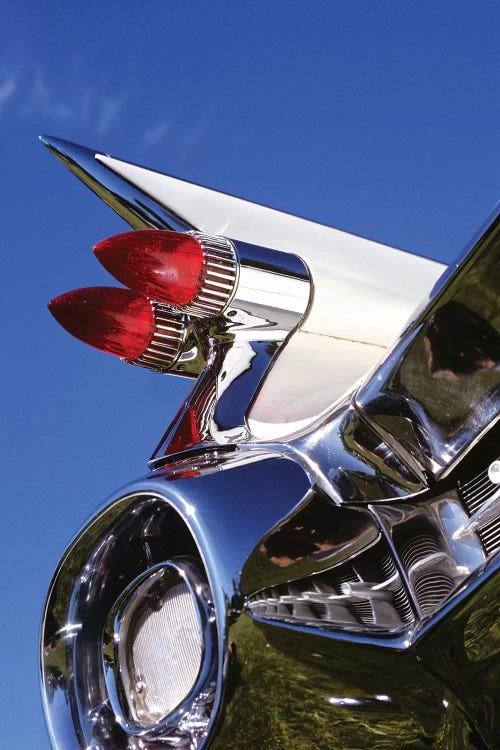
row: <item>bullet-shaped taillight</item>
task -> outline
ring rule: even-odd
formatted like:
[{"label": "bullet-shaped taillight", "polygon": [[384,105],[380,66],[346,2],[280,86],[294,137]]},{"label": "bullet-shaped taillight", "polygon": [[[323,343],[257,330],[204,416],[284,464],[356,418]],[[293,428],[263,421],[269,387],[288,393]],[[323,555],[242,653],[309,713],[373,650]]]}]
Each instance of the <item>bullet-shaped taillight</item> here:
[{"label": "bullet-shaped taillight", "polygon": [[132,290],[108,287],[93,287],[75,290],[58,296],[48,304],[49,309],[59,323],[71,334],[82,341],[102,351],[116,355],[129,362],[156,370],[168,370],[176,359],[181,349],[184,338],[184,327],[182,319],[163,306]]},{"label": "bullet-shaped taillight", "polygon": [[220,313],[227,307],[236,286],[237,268],[236,254],[231,243],[223,237],[210,237],[197,233],[189,234],[160,230],[138,230],[115,235],[100,242],[93,248],[96,256],[105,268],[117,279],[132,289],[146,296],[177,308],[192,315],[204,317]]}]

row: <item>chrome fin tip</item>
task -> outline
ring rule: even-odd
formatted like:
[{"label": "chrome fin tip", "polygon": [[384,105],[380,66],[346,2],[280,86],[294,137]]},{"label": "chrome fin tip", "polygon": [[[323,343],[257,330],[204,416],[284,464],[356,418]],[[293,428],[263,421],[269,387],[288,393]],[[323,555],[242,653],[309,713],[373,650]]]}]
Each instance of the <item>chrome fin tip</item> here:
[{"label": "chrome fin tip", "polygon": [[[179,216],[164,203],[160,203],[140,187],[124,178],[104,161],[110,154],[82,146],[70,141],[43,134],[39,136],[39,140],[57,159],[129,224],[135,229],[146,228],[169,229],[184,232],[197,228]],[[152,171],[143,168],[147,173]]]},{"label": "chrome fin tip", "polygon": [[94,159],[96,155],[109,156],[109,155],[64,139],[44,134],[38,136],[41,143],[50,151],[60,158],[69,159],[73,161],[78,161],[85,157],[86,159],[90,158]]}]

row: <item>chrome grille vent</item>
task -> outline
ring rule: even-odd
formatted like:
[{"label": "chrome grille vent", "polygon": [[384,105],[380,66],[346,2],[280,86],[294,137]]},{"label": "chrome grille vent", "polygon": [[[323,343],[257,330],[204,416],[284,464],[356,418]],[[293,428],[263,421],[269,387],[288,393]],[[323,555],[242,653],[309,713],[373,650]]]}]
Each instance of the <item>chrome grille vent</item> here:
[{"label": "chrome grille vent", "polygon": [[432,534],[423,532],[411,538],[402,548],[401,557],[411,585],[423,615],[433,612],[452,592],[456,586],[452,573],[453,564],[447,552],[442,549],[437,540]]},{"label": "chrome grille vent", "polygon": [[[413,620],[413,612],[408,597],[400,579],[400,585],[393,590],[393,599],[395,607],[404,622],[408,623]],[[392,559],[388,554],[383,560],[382,565],[382,571],[385,578],[393,578],[396,574],[399,578],[396,568]]]},{"label": "chrome grille vent", "polygon": [[[348,605],[350,610],[354,616],[356,622],[365,625],[375,625],[374,613],[369,599],[363,599],[354,600]],[[352,572],[339,577],[340,586],[339,587],[338,593],[342,594],[343,590],[347,591],[357,584],[359,580],[353,570]]]},{"label": "chrome grille vent", "polygon": [[316,627],[381,632],[398,632],[413,621],[413,612],[399,574],[383,543],[379,542],[376,546],[349,562],[344,563],[324,572],[258,591],[248,598],[247,606],[252,615],[268,619]]},{"label": "chrome grille vent", "polygon": [[488,556],[500,550],[500,502],[498,506],[498,513],[485,513],[483,518],[482,512],[487,504],[491,503],[494,496],[500,489],[499,485],[492,482],[489,476],[489,466],[471,479],[465,482],[459,480],[458,485],[459,494],[470,517],[477,516],[479,525],[476,531]]},{"label": "chrome grille vent", "polygon": [[414,586],[415,594],[418,602],[424,614],[434,611],[452,592],[455,588],[455,584],[453,578],[438,570],[438,571],[425,572],[416,579]]},{"label": "chrome grille vent", "polygon": [[442,554],[442,550],[435,539],[429,534],[420,534],[409,541],[402,550],[402,559],[405,567],[409,573],[423,565],[424,561],[436,559],[436,556]]}]

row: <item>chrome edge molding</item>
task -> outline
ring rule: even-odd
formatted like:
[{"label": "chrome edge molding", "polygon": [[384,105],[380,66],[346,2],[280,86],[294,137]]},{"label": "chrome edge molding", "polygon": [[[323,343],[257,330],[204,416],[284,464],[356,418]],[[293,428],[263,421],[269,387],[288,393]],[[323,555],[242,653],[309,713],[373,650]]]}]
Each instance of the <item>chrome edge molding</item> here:
[{"label": "chrome edge molding", "polygon": [[44,135],[39,138],[51,153],[100,198],[134,228],[139,229],[149,228],[168,229],[184,232],[194,229],[193,226],[138,188],[119,176],[95,158],[98,152],[62,139]]},{"label": "chrome edge molding", "polygon": [[383,441],[406,460],[418,463],[422,471],[437,479],[447,476],[459,462],[497,421],[500,396],[500,308],[498,302],[498,269],[500,265],[500,208],[496,209],[488,226],[472,243],[455,267],[446,272],[424,309],[419,310],[380,366],[368,379],[355,396],[355,402]]}]

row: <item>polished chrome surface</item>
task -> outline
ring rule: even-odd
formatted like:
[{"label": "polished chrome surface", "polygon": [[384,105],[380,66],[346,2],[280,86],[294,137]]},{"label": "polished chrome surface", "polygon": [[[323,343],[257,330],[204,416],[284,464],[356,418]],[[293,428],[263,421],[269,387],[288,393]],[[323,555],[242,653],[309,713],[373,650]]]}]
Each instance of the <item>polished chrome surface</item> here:
[{"label": "polished chrome surface", "polygon": [[[212,235],[224,234],[238,240],[252,256],[250,242],[275,248],[267,252],[282,256],[278,265],[291,269],[302,261],[289,263],[292,256],[303,258],[314,289],[306,311],[263,383],[247,421],[253,421],[253,435],[258,439],[282,439],[297,431],[295,423],[306,419],[308,426],[375,364],[409,315],[415,303],[433,284],[442,267],[437,263],[352,235],[180,180],[158,172],[121,161],[59,139],[45,136],[41,139],[53,154],[134,227],[174,228],[182,232],[195,228]],[[288,373],[286,390],[281,388],[282,372]],[[307,386],[312,379],[318,384],[315,394]],[[297,275],[295,268],[291,275],[304,278],[304,270]],[[273,261],[266,262],[268,270],[272,272]],[[338,365],[325,374],[334,360]],[[268,297],[272,298],[272,289],[267,289]]]},{"label": "polished chrome surface", "polygon": [[154,318],[154,330],[150,341],[143,353],[133,360],[123,360],[129,364],[140,366],[155,372],[172,374],[195,378],[205,369],[208,355],[205,341],[195,325],[187,316],[179,314],[163,303],[151,302]]},{"label": "polished chrome surface", "polygon": [[[343,462],[342,472],[333,469],[323,477],[324,495],[316,490],[305,497],[302,503],[256,544],[242,570],[242,590],[249,598],[264,591],[302,580],[302,590],[309,591],[314,576],[337,565],[363,555],[365,549],[370,549],[382,533],[388,546],[388,554],[400,577],[404,591],[398,593],[400,600],[405,595],[421,621],[435,614],[460,593],[464,584],[470,585],[497,548],[489,548],[473,529],[466,537],[460,531],[468,521],[470,514],[462,497],[460,487],[469,480],[475,470],[466,465],[457,478],[440,492],[408,483],[412,476],[385,447],[371,441],[373,434],[363,429],[350,430],[352,452],[348,460],[340,442],[337,447]],[[336,444],[330,440],[330,454],[311,447],[308,456],[298,452],[297,445],[281,446],[281,455],[286,454],[301,464],[312,482],[319,485],[320,470],[336,464]],[[229,467],[239,454],[252,456],[252,446],[241,445],[226,455],[222,452],[210,462],[219,470],[226,461]],[[330,627],[354,629],[346,625],[346,614]],[[284,591],[283,596],[302,596],[296,589]],[[206,470],[193,458],[197,473],[201,475]],[[162,470],[174,477],[177,470],[174,466]],[[485,452],[478,449],[472,455],[478,461]],[[186,458],[181,471],[189,474],[189,464]],[[498,515],[490,522],[496,530],[500,521]],[[370,580],[369,575],[364,582],[368,593]],[[371,593],[372,598],[378,595],[376,587]],[[495,446],[495,430],[490,439]],[[339,506],[332,505],[331,500],[336,498]],[[410,630],[418,632],[418,622]],[[274,593],[263,598],[275,599]],[[363,507],[370,512],[363,517]],[[348,424],[354,425],[351,413]],[[287,612],[286,608],[280,610],[280,616]],[[319,618],[316,626],[324,627]],[[347,434],[339,429],[337,434]],[[483,472],[487,477],[487,465]]]},{"label": "polished chrome surface", "polygon": [[[42,659],[46,711],[54,746],[90,748],[94,750],[118,749],[156,750],[158,741],[166,747],[196,748],[205,737],[211,717],[221,672],[220,661],[222,657],[215,613],[217,607],[198,546],[180,512],[159,495],[143,492],[119,498],[96,517],[75,541],[62,563],[51,588],[44,620]],[[160,615],[168,616],[172,628],[181,603],[170,602],[168,610],[155,598],[168,572],[178,574],[196,607],[196,616],[201,640],[197,667],[188,667],[182,644],[178,644],[177,655],[184,663],[170,666],[176,673],[169,676],[144,655],[144,613],[158,628]],[[136,665],[142,669],[145,686],[135,686],[135,695],[131,697],[133,672]],[[168,636],[159,633],[153,648],[158,648],[156,659],[169,648]],[[187,681],[182,679],[181,669],[187,669],[194,680],[185,692]],[[162,685],[168,693],[150,698]],[[143,654],[131,653],[135,646],[142,648]],[[172,690],[172,679],[178,680],[176,689]]]},{"label": "polished chrome surface", "polygon": [[[231,652],[227,629],[241,609],[238,579],[247,549],[285,514],[290,502],[298,502],[309,488],[303,472],[291,462],[273,458],[233,469],[240,475],[239,497],[247,500],[248,513],[243,513],[232,497],[233,471],[222,471],[197,479],[178,476],[173,483],[161,473],[130,486],[127,494],[118,493],[94,518],[75,540],[64,557],[52,583],[47,600],[42,629],[42,675],[45,709],[53,746],[60,749],[75,748],[98,750],[157,750],[158,746],[192,748],[201,746],[215,719],[221,700]],[[114,642],[105,633],[111,610],[137,577],[151,572],[166,561],[178,567],[194,566],[207,585],[208,624],[204,640],[205,648],[212,647],[212,658],[204,657],[200,680],[204,687],[156,726],[140,732],[119,721],[113,709],[108,687],[114,656]],[[255,492],[266,505],[256,516],[248,502]]]},{"label": "polished chrome surface", "polygon": [[497,211],[488,227],[473,244],[455,269],[450,269],[427,305],[417,314],[381,365],[356,395],[356,403],[384,441],[395,450],[410,456],[428,473],[436,478],[445,476],[491,427],[498,418],[500,399],[500,307],[498,303],[500,256],[500,215]]},{"label": "polished chrome surface", "polygon": [[458,592],[463,583],[481,570],[487,559],[477,535],[466,538],[456,535],[468,518],[456,488],[436,496],[431,493],[414,503],[382,504],[370,507],[389,537],[403,576],[406,581],[419,617],[424,618],[436,612],[449,599]]},{"label": "polished chrome surface", "polygon": [[[195,444],[224,444],[252,439],[246,420],[246,411],[282,343],[298,325],[308,309],[312,291],[307,267],[301,259],[294,255],[195,231],[194,227],[157,201],[122,178],[97,159],[95,151],[57,138],[41,136],[43,144],[78,177],[134,228],[174,229],[181,232],[190,231],[201,242],[205,261],[201,287],[191,304],[181,311],[195,318],[212,317],[212,324],[202,331],[194,324],[190,333],[206,340],[201,344],[195,341],[172,360],[162,330],[156,332],[148,350],[133,362],[149,369],[197,377],[205,363],[205,371],[162,440],[161,456]],[[186,421],[192,424],[191,440],[182,440]],[[225,404],[217,406],[222,396]]]},{"label": "polished chrome surface", "polygon": [[[267,448],[293,457],[306,471],[311,481],[336,503],[387,503],[391,501],[409,501],[409,516],[417,512],[431,515],[431,534],[424,529],[419,547],[420,530],[407,524],[405,532],[397,514],[406,512],[403,505],[390,505],[391,524],[386,528],[383,510],[373,506],[373,512],[380,513],[381,523],[393,545],[392,526],[397,525],[402,536],[394,553],[402,559],[401,572],[410,590],[414,588],[416,607],[419,597],[426,612],[434,611],[459,589],[465,579],[479,569],[486,559],[476,533],[457,547],[460,530],[469,523],[469,515],[458,497],[456,484],[450,497],[434,506],[422,504],[430,497],[431,478],[437,469],[437,462],[429,462],[431,447],[440,441],[439,431],[449,417],[453,404],[469,420],[466,426],[461,418],[442,429],[456,430],[454,448],[462,444],[465,453],[473,449],[482,434],[495,427],[500,406],[498,388],[500,365],[493,357],[499,336],[486,319],[498,322],[497,277],[500,225],[496,219],[453,273],[449,273],[429,305],[408,328],[402,340],[359,392],[355,392],[313,428],[284,442],[268,443]],[[412,359],[413,341],[419,339],[424,353],[426,337],[425,321],[436,328],[436,310],[456,310],[455,304],[466,305],[462,300],[484,313],[483,337],[476,342],[469,339],[456,354],[453,331],[446,330],[443,357],[457,355],[464,373],[450,378],[448,371],[436,377],[425,367],[418,369]],[[492,360],[481,360],[484,366],[467,373],[471,361],[459,353],[471,346],[478,356],[484,347],[492,347]],[[495,550],[500,538],[496,509],[493,502],[484,512],[491,513],[487,554]],[[433,416],[410,398],[410,383],[418,383],[423,397],[434,407]],[[459,453],[452,462],[453,447],[450,443],[448,475],[458,462]],[[471,393],[475,394],[472,412],[468,405]],[[436,512],[438,505],[443,517]]]},{"label": "polished chrome surface", "polygon": [[[454,539],[460,539],[469,535],[473,532],[482,529],[493,521],[500,521],[500,490],[497,489],[491,496],[484,501],[477,510],[473,512],[469,520],[454,533]],[[499,541],[496,538],[495,548]],[[498,529],[495,530],[498,535]],[[490,550],[495,552],[495,549]]]},{"label": "polished chrome surface", "polygon": [[[190,332],[172,366],[181,362],[206,363],[200,378],[152,459],[152,474],[113,498],[75,540],[55,575],[44,614],[42,660],[45,706],[53,744],[59,750],[158,750],[165,747],[200,748],[255,747],[271,721],[262,746],[277,743],[272,713],[262,696],[261,683],[284,700],[287,724],[304,724],[289,715],[289,692],[295,687],[310,723],[320,727],[307,747],[320,747],[330,718],[324,711],[366,710],[354,724],[370,729],[355,746],[369,746],[380,736],[372,711],[391,711],[396,729],[391,746],[401,744],[400,726],[416,704],[403,705],[422,669],[414,650],[446,616],[499,571],[500,519],[498,440],[500,349],[498,290],[500,220],[497,216],[464,259],[437,286],[428,305],[418,312],[386,359],[358,391],[354,390],[313,423],[277,441],[255,441],[249,425],[248,412],[282,346],[304,317],[313,293],[305,264],[293,256],[232,241],[238,263],[234,292],[220,292],[222,314],[187,321]],[[196,637],[192,635],[183,679],[173,688],[168,667],[150,666],[148,630],[145,657],[129,658],[144,634],[134,618],[163,629],[166,618],[177,627],[176,613],[148,601],[158,573],[167,570],[189,570],[190,586],[175,590],[199,619],[201,670],[196,678]],[[434,685],[431,671],[423,679],[424,688],[433,683],[425,715],[404,745],[417,748],[441,735],[443,747],[470,747],[441,734],[443,725],[428,731],[431,712],[456,704],[456,717],[465,715],[451,683]],[[92,154],[50,144],[77,174],[97,191]],[[105,200],[141,226],[163,226],[150,209],[140,214],[140,195],[123,203],[105,189]],[[147,685],[171,696],[147,703]],[[165,638],[157,653],[172,652],[176,644]]]},{"label": "polished chrome surface", "polygon": [[294,580],[253,593],[248,600],[248,607],[251,613],[262,618],[293,624],[298,623],[322,629],[347,630],[352,633],[386,633],[395,634],[408,631],[414,623],[412,608],[400,576],[384,542],[380,542],[347,562],[320,573]]},{"label": "polished chrome surface", "polygon": [[[496,218],[453,272],[448,273],[429,304],[408,327],[401,340],[358,392],[354,391],[330,413],[303,431],[284,440],[259,444],[282,454],[290,454],[304,467],[311,479],[335,502],[375,502],[416,496],[429,490],[431,476],[449,475],[456,464],[498,420],[500,401],[500,334],[495,328],[500,327],[497,285],[500,243],[500,222]],[[455,327],[462,321],[462,339],[456,343]]]},{"label": "polished chrome surface", "polygon": [[[69,549],[52,584],[44,618],[43,661],[44,700],[53,744],[59,750],[156,750],[160,747],[201,747],[207,737],[212,748],[227,747],[236,736],[240,747],[251,747],[259,711],[247,716],[249,734],[247,745],[238,730],[245,704],[243,687],[267,676],[267,658],[276,665],[275,646],[281,654],[293,638],[309,646],[310,655],[301,664],[311,663],[324,651],[342,654],[350,662],[349,649],[360,648],[355,669],[349,673],[355,682],[365,659],[380,653],[379,687],[369,689],[369,695],[396,695],[383,679],[394,655],[409,651],[467,592],[478,588],[498,567],[497,557],[486,558],[479,542],[453,541],[453,532],[466,516],[459,497],[449,491],[438,497],[359,506],[334,506],[326,497],[319,500],[305,473],[295,462],[258,451],[234,449],[182,457],[171,467],[165,466],[120,493],[104,507]],[[102,637],[113,606],[137,577],[168,559],[179,567],[187,557],[207,575],[218,627],[213,642],[218,658],[217,676],[177,718],[177,730],[160,736],[158,727],[134,734],[117,722],[103,672],[112,668],[114,645]],[[321,682],[308,682],[311,697],[365,695],[357,691],[340,690],[335,678],[340,662],[333,656],[331,677],[323,672],[330,661],[321,662]],[[417,583],[426,572],[443,570],[455,574],[456,592],[436,607],[440,581],[420,595]],[[428,536],[440,544],[407,547],[416,537],[414,526],[425,524]],[[271,544],[288,541],[287,555],[272,554]],[[407,675],[408,659],[399,657],[398,673]],[[269,567],[258,569],[262,561],[255,562],[256,553]],[[250,616],[245,616],[245,595]],[[254,660],[260,665],[254,676]]]},{"label": "polished chrome surface", "polygon": [[246,561],[241,574],[242,591],[248,595],[260,588],[280,585],[305,576],[313,576],[354,559],[380,541],[381,532],[372,515],[366,507],[338,507],[319,489],[315,488],[310,490],[296,507],[261,539],[257,541],[255,547]]},{"label": "polished chrome surface", "polygon": [[489,466],[467,481],[459,481],[458,486],[459,493],[469,516],[462,526],[456,531],[454,537],[459,539],[478,536],[482,543],[488,555],[495,553],[500,549],[500,490],[498,486],[498,469],[499,461],[495,460]]},{"label": "polished chrome surface", "polygon": [[141,366],[159,372],[170,370],[180,355],[187,335],[187,321],[180,316],[173,313],[171,309],[161,303],[151,302],[154,321],[154,330],[150,341],[146,349],[137,357],[133,360],[127,360],[129,364]]},{"label": "polished chrome surface", "polygon": [[[80,155],[83,161],[83,180],[88,173],[96,175],[92,189],[133,226],[144,225],[162,228],[175,225],[181,231],[196,228],[209,234],[225,236],[301,256],[307,265],[315,288],[315,295],[301,330],[354,343],[369,342],[375,346],[374,358],[366,365],[371,368],[378,357],[377,348],[390,345],[422,296],[428,293],[444,267],[436,262],[282,212],[278,211],[117,159],[57,139],[45,138],[57,156],[78,174]],[[137,195],[132,204],[132,212],[128,211],[130,186]],[[359,378],[366,370],[364,361],[353,379]],[[107,169],[96,174],[96,162]]]},{"label": "polished chrome surface", "polygon": [[178,231],[188,231],[194,229],[191,224],[175,214],[168,208],[114,172],[95,158],[98,153],[90,149],[52,136],[42,135],[39,139],[48,149],[57,158],[130,225],[137,229],[149,228],[164,229],[172,229]]},{"label": "polished chrome surface", "polygon": [[195,324],[201,338],[204,333],[206,345],[206,367],[153,455],[151,465],[155,466],[167,456],[185,449],[231,444],[252,441],[252,435],[246,419],[247,412],[280,348],[306,312],[312,292],[306,268],[299,258],[267,249],[250,246],[246,243],[229,243],[223,238],[211,238],[212,246],[217,239],[222,248],[226,243],[233,247],[239,270],[232,298],[221,315],[199,320]]},{"label": "polished chrome surface", "polygon": [[184,307],[183,311],[190,315],[204,317],[218,315],[226,309],[234,293],[237,284],[238,274],[238,264],[235,250],[231,242],[223,237],[207,235],[200,232],[190,232],[200,243],[203,253],[203,268],[201,282],[201,286],[197,291],[195,297],[188,305]]},{"label": "polished chrome surface", "polygon": [[[427,481],[419,466],[411,460],[405,460],[383,440],[349,399],[340,404],[333,412],[305,433],[293,436],[287,442],[259,443],[261,447],[289,456],[299,463],[307,473],[312,483],[317,485],[336,505],[348,502],[363,503],[416,496],[428,489]],[[241,451],[254,449],[252,445],[239,444]]]},{"label": "polished chrome surface", "polygon": [[242,241],[243,240],[235,240],[237,244],[239,262],[241,266],[260,269],[269,273],[278,275],[285,274],[287,277],[301,279],[304,281],[310,281],[310,273],[302,258],[298,255],[287,252],[279,251]]}]

